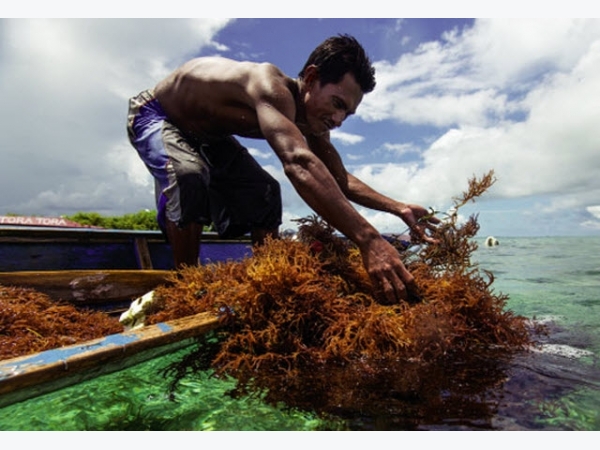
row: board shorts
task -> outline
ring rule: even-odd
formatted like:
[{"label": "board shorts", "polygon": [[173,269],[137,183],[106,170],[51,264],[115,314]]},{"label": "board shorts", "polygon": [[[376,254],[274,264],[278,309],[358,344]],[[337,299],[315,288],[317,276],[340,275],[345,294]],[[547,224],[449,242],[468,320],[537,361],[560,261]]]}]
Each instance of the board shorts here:
[{"label": "board shorts", "polygon": [[166,220],[176,223],[180,228],[195,222],[204,225],[213,224],[220,237],[225,238],[239,237],[255,229],[274,230],[282,224],[282,208],[280,184],[262,168],[243,146],[232,135],[209,140],[187,135],[172,124],[151,91],[144,91],[137,96],[130,99],[127,128],[129,139],[155,180],[155,187],[158,224],[166,236]]}]

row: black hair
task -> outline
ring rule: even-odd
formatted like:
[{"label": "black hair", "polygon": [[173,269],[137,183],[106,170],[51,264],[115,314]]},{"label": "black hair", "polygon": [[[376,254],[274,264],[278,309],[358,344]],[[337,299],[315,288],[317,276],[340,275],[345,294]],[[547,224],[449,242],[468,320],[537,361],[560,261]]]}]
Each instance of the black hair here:
[{"label": "black hair", "polygon": [[321,85],[332,83],[338,83],[347,72],[351,73],[355,78],[363,93],[369,93],[375,88],[375,70],[370,60],[361,44],[352,36],[345,34],[341,34],[327,39],[313,50],[299,75],[300,78],[303,78],[306,68],[312,65],[317,67]]}]

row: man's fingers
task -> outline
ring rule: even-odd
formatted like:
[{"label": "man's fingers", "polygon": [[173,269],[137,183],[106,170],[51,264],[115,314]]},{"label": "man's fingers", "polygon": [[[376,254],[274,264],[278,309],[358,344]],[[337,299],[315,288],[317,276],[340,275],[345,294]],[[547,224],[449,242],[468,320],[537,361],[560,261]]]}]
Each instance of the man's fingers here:
[{"label": "man's fingers", "polygon": [[410,285],[414,282],[414,278],[403,264],[397,249],[384,239],[375,242],[376,245],[363,255],[365,266],[370,277],[375,294],[379,301],[391,304],[397,303],[408,299],[408,293],[406,284]]},{"label": "man's fingers", "polygon": [[429,243],[436,244],[440,242],[438,240],[428,235],[426,231],[429,230],[432,232],[437,232],[437,227],[433,224],[426,222],[416,224],[411,227],[411,232],[415,234],[417,238]]},{"label": "man's fingers", "polygon": [[425,225],[426,228],[433,231],[437,230],[437,225],[429,222],[428,221]]},{"label": "man's fingers", "polygon": [[381,288],[382,294],[385,299],[387,304],[392,304],[396,302],[396,298],[394,290],[390,282],[385,279],[384,279],[380,282],[381,284]]},{"label": "man's fingers", "polygon": [[397,277],[393,285],[393,301],[397,303],[397,302],[402,301],[407,299],[407,292],[405,284],[399,279]]},{"label": "man's fingers", "polygon": [[399,272],[391,272],[388,277],[382,278],[379,284],[381,292],[388,303],[392,304],[408,300],[408,291],[415,288],[415,281],[413,277],[404,266],[397,268]]},{"label": "man's fingers", "polygon": [[404,283],[398,279],[392,283],[388,280],[384,278],[380,283],[379,291],[381,296],[385,299],[385,304],[395,304],[402,300],[407,300],[407,292]]}]

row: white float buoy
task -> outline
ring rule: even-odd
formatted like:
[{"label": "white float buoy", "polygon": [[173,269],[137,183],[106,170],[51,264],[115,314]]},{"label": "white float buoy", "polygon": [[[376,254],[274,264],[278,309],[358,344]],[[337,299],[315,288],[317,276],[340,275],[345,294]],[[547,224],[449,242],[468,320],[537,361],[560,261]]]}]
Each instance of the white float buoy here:
[{"label": "white float buoy", "polygon": [[486,239],[485,244],[487,247],[491,247],[499,245],[499,241],[494,237],[492,236],[488,236]]}]

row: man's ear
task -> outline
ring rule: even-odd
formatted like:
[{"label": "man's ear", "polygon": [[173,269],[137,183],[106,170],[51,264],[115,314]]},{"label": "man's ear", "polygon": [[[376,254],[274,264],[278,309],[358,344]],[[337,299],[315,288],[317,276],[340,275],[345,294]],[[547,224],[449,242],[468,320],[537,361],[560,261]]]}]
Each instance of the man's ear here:
[{"label": "man's ear", "polygon": [[305,70],[303,76],[304,81],[305,83],[308,87],[312,87],[314,83],[319,81],[319,71],[317,66],[313,65],[309,65]]}]

